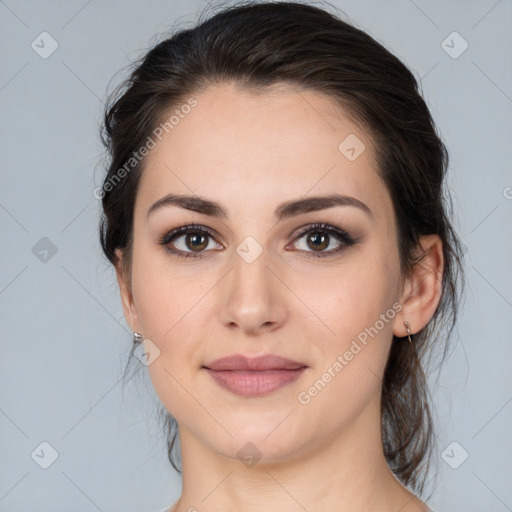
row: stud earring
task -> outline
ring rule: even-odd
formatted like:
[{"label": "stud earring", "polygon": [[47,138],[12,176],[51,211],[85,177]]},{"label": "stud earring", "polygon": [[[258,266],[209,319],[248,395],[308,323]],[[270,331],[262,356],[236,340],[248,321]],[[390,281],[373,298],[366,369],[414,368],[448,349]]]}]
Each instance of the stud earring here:
[{"label": "stud earring", "polygon": [[406,329],[409,341],[412,345],[412,342],[410,334],[411,333],[410,329],[410,325],[408,321],[405,321],[404,324],[406,327]]}]

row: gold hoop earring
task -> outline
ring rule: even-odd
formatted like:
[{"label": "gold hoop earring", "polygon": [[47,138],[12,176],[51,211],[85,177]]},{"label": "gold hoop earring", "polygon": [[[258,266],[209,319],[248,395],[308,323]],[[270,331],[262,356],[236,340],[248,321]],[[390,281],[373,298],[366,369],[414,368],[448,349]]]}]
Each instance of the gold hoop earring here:
[{"label": "gold hoop earring", "polygon": [[404,324],[405,325],[408,337],[410,343],[412,344],[412,342],[410,334],[411,333],[410,329],[410,325],[408,321],[405,321]]}]

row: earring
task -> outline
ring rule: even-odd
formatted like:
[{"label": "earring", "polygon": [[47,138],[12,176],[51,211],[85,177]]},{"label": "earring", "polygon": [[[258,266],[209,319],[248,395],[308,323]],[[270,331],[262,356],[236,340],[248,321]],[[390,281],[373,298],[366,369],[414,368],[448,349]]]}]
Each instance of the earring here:
[{"label": "earring", "polygon": [[412,345],[412,342],[410,334],[411,333],[410,329],[410,325],[408,321],[405,321],[404,324],[406,327],[406,329],[409,341]]},{"label": "earring", "polygon": [[136,332],[133,332],[133,340],[134,344],[137,344],[142,343],[143,339],[143,336],[140,334]]}]

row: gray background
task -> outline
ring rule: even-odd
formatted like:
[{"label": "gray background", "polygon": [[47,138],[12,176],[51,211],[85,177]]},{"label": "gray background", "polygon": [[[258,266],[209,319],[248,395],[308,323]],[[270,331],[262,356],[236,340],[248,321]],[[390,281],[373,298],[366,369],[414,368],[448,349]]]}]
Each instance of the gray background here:
[{"label": "gray background", "polygon": [[[46,1],[0,0],[0,37],[3,58],[0,70],[1,146],[0,216],[2,244],[0,272],[1,371],[0,378],[0,511],[161,511],[180,496],[180,478],[167,461],[163,436],[154,417],[159,404],[145,371],[122,390],[122,373],[131,343],[131,333],[124,321],[114,273],[102,256],[97,239],[99,202],[92,193],[103,175],[98,127],[109,80],[132,60],[149,48],[169,26],[191,25],[204,1]],[[414,71],[450,152],[450,180],[457,217],[455,223],[466,246],[468,288],[453,351],[432,393],[438,410],[439,446],[436,456],[439,485],[429,503],[437,512],[504,512],[512,509],[512,381],[510,377],[512,316],[511,230],[512,210],[511,135],[512,89],[512,5],[510,0],[455,1],[395,0],[387,2],[332,0],[352,21],[390,49]],[[59,44],[55,52],[45,59],[30,46],[44,30]],[[50,460],[51,450],[41,443],[48,442],[59,456],[46,470],[39,465]],[[52,48],[47,38],[39,53]],[[456,58],[466,40],[469,47]],[[121,70],[112,85],[125,76]]]}]

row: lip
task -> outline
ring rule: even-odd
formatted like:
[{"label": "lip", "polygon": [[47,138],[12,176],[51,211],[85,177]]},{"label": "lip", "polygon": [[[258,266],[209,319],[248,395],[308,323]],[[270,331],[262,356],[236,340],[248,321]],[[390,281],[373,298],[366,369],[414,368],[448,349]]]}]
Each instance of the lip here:
[{"label": "lip", "polygon": [[218,359],[211,363],[204,365],[207,369],[216,370],[249,370],[253,371],[276,370],[295,370],[306,366],[305,364],[272,354],[269,354],[253,358],[249,358],[240,354],[236,354]]},{"label": "lip", "polygon": [[203,367],[220,386],[236,394],[246,397],[254,397],[269,394],[297,380],[308,367],[304,364],[271,354],[254,358],[249,358],[238,354],[219,359]]},{"label": "lip", "polygon": [[206,368],[206,370],[220,386],[236,394],[247,397],[252,397],[264,395],[271,393],[297,380],[306,369],[305,367],[293,370],[265,370],[261,371],[249,370],[213,370]]}]

